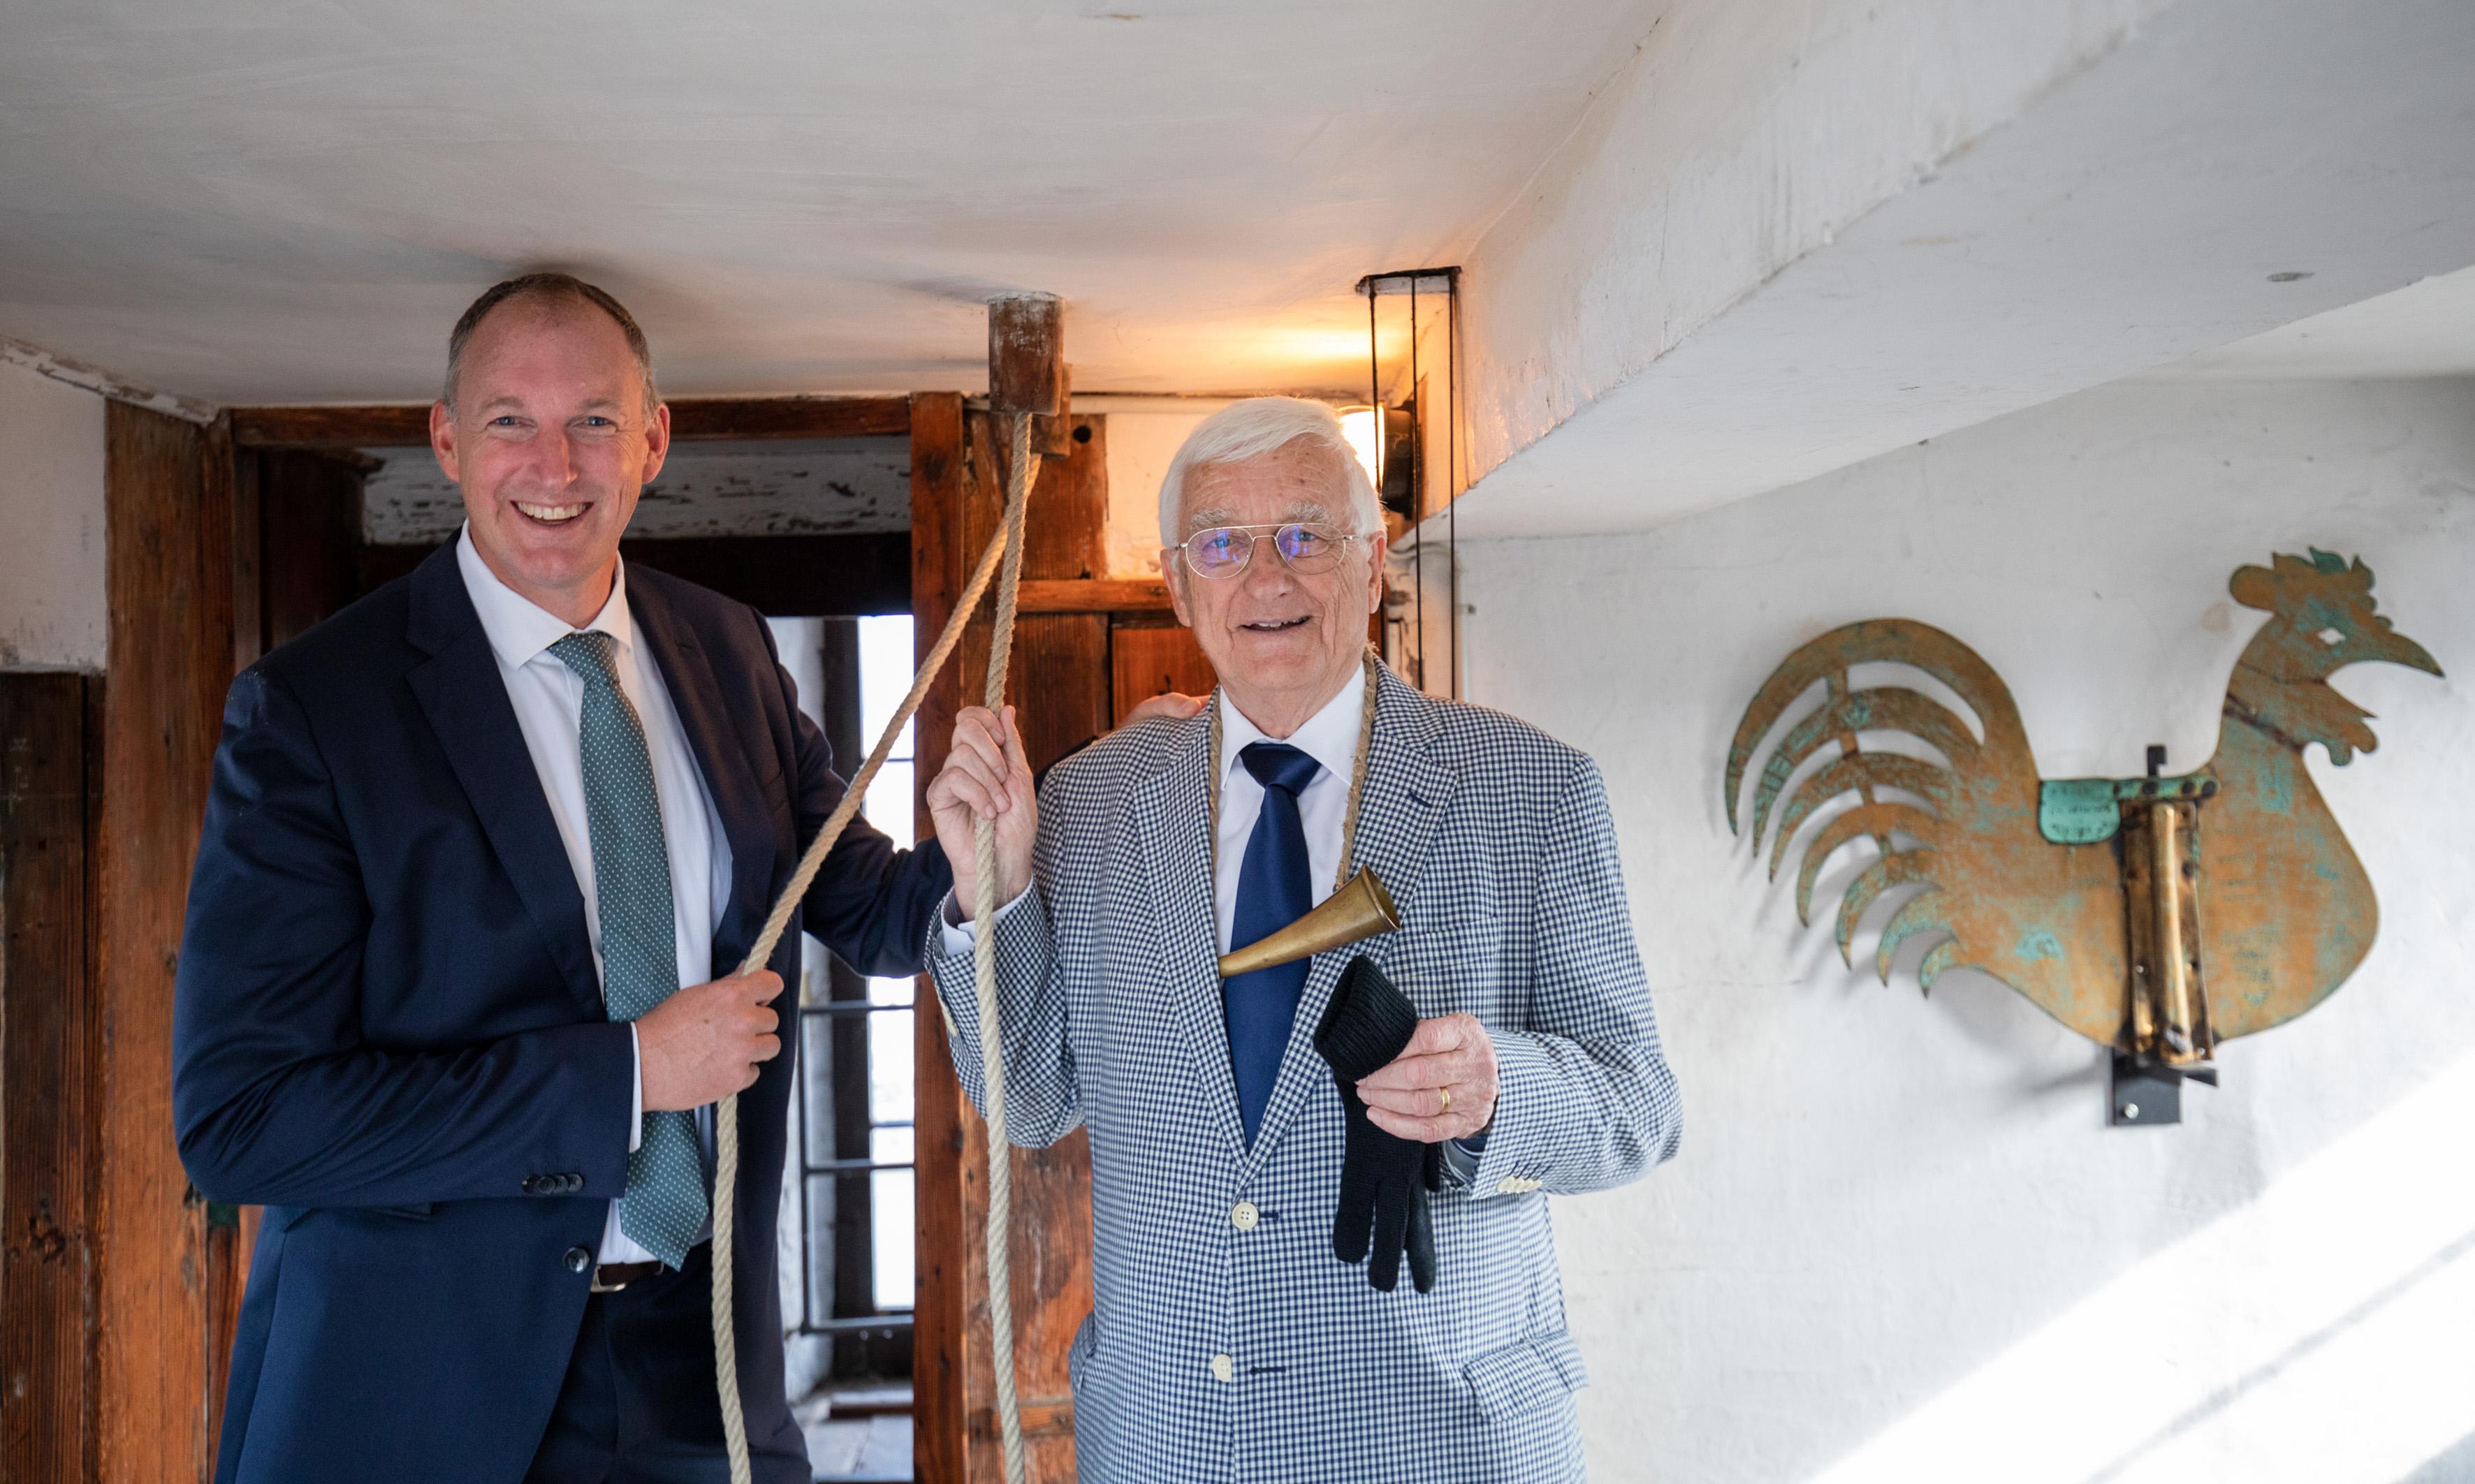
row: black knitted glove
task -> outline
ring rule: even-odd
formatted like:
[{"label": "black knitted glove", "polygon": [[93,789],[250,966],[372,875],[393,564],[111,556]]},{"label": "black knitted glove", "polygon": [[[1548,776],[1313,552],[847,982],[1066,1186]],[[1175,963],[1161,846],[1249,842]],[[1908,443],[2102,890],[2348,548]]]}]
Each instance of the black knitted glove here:
[{"label": "black knitted glove", "polygon": [[1314,1035],[1316,1049],[1333,1070],[1345,1115],[1344,1157],[1333,1238],[1335,1256],[1348,1264],[1369,1259],[1368,1280],[1375,1289],[1389,1293],[1396,1286],[1401,1257],[1407,1253],[1415,1290],[1424,1294],[1434,1287],[1436,1261],[1427,1192],[1440,1187],[1440,1146],[1399,1138],[1373,1125],[1357,1090],[1356,1082],[1392,1061],[1409,1041],[1419,1021],[1415,1010],[1368,957],[1360,956],[1344,968]]}]

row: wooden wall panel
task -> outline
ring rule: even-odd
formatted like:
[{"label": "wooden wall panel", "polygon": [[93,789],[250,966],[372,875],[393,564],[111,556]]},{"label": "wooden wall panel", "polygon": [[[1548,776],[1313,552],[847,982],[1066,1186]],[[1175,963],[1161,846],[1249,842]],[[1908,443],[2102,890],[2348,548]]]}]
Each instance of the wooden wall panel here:
[{"label": "wooden wall panel", "polygon": [[110,1483],[198,1478],[210,1467],[210,1401],[226,1357],[213,1352],[210,1290],[230,1287],[234,1229],[209,1242],[208,1210],[187,1184],[174,1147],[170,1088],[173,984],[185,895],[234,648],[232,478],[228,437],[116,401],[107,407],[107,514],[110,676],[103,718],[103,792],[94,845],[100,866],[94,901],[101,1088],[94,1122],[100,1173],[97,1211],[101,1249],[99,1477]]},{"label": "wooden wall panel", "polygon": [[95,1015],[88,959],[88,758],[90,699],[102,683],[72,674],[0,674],[0,1013],[6,1020],[0,1042],[0,1476],[30,1482],[95,1477],[95,1342],[99,1273],[92,1213]]},{"label": "wooden wall panel", "polygon": [[1164,693],[1208,694],[1216,683],[1216,674],[1188,628],[1182,626],[1117,621],[1111,634],[1114,698],[1111,724],[1116,724],[1137,703]]},{"label": "wooden wall panel", "polygon": [[355,463],[301,450],[269,449],[256,451],[256,520],[261,542],[260,642],[265,651],[279,646],[352,602],[360,594],[357,558],[361,544],[363,470]]},{"label": "wooden wall panel", "polygon": [[[1027,515],[1023,576],[1027,579],[1090,579],[1105,575],[1107,540],[1106,418],[1080,414],[1071,419],[1072,450],[1063,459],[1043,459],[1033,495],[1034,504]],[[1001,506],[1003,467],[1010,445],[1006,432],[998,428],[991,440],[997,456],[998,478],[994,486]]]}]

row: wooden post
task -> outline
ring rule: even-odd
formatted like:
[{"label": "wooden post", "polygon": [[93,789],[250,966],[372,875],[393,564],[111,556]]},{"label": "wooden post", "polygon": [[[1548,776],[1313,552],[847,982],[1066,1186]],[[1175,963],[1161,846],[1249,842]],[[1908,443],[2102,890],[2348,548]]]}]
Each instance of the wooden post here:
[{"label": "wooden post", "polygon": [[[964,1373],[964,1254],[968,1240],[962,1225],[960,1098],[932,985],[923,975],[917,987],[915,1090],[916,1297],[914,1314],[914,1453],[916,1477],[925,1484],[957,1484],[965,1477]],[[915,394],[911,403],[912,519],[912,586],[917,659],[924,659],[947,620],[967,575],[961,523],[966,454],[964,400],[956,393]],[[935,837],[924,790],[944,761],[963,691],[957,667],[949,665],[928,690],[915,718],[916,831],[921,840]]]},{"label": "wooden post", "polygon": [[228,1254],[233,1232],[210,1236],[208,1208],[188,1185],[174,1144],[170,1079],[173,983],[188,883],[234,650],[229,437],[153,412],[114,401],[108,406],[106,477],[110,672],[102,723],[103,789],[94,844],[99,864],[93,982],[103,1033],[98,1045],[99,1097],[89,1147],[98,1168],[97,1229],[100,1240],[98,1477],[110,1482],[203,1477],[212,1458],[213,1392],[226,1357],[210,1354],[217,1246]]},{"label": "wooden post", "polygon": [[989,301],[990,407],[1000,414],[1025,412],[1053,417],[1066,410],[1066,375],[1065,370],[1061,302],[1055,295],[1031,293],[1001,296]]},{"label": "wooden post", "polygon": [[[1045,293],[1000,296],[990,302],[990,408],[1000,415],[1028,412],[1033,415],[1032,450],[1045,458],[1064,458],[1070,452],[1070,370],[1064,358],[1061,300]],[[1008,442],[1001,430],[998,442]]]}]

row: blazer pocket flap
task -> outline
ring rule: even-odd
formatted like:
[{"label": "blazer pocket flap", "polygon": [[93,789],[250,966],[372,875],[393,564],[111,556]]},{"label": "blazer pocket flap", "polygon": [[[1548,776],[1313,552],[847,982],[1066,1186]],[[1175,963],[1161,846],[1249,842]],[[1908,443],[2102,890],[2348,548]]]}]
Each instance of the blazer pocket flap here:
[{"label": "blazer pocket flap", "polygon": [[1465,1367],[1464,1375],[1482,1411],[1491,1420],[1501,1422],[1543,1407],[1588,1384],[1578,1348],[1568,1333],[1531,1337],[1476,1358]]}]

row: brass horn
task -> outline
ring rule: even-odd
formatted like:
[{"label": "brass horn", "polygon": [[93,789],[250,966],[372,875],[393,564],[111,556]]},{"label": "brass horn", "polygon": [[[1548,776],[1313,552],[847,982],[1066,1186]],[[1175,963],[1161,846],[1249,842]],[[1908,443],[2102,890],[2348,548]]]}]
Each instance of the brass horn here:
[{"label": "brass horn", "polygon": [[1228,978],[1288,962],[1401,928],[1400,914],[1373,870],[1362,868],[1322,904],[1286,927],[1219,960],[1219,973]]}]

